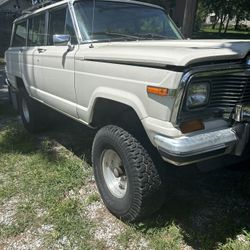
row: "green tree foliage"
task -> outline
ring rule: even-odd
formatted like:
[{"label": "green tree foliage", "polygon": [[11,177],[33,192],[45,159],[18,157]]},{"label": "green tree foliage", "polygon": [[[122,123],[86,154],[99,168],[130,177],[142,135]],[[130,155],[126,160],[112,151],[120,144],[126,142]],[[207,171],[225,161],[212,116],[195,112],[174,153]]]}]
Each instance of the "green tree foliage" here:
[{"label": "green tree foliage", "polygon": [[250,1],[248,0],[235,0],[235,7],[234,5],[236,20],[235,30],[237,30],[239,27],[239,22],[245,19],[250,20]]},{"label": "green tree foliage", "polygon": [[209,11],[205,6],[202,1],[198,1],[198,5],[196,15],[195,25],[194,29],[195,31],[199,31],[201,28],[202,23],[204,23],[209,13]]},{"label": "green tree foliage", "polygon": [[200,11],[203,10],[207,10],[207,13],[215,13],[215,20],[213,24],[213,29],[219,22],[219,32],[222,32],[223,27],[225,22],[226,22],[226,24],[224,32],[228,31],[227,30],[230,19],[234,18],[235,17],[236,18],[236,22],[235,29],[238,29],[240,21],[250,18],[250,1],[248,0],[200,0],[199,7]]}]

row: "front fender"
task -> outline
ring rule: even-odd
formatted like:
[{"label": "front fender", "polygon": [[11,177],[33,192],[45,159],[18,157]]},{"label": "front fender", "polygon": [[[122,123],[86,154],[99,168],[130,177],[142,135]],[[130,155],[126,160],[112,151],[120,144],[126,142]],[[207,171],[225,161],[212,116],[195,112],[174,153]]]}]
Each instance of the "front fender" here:
[{"label": "front fender", "polygon": [[139,97],[130,92],[128,92],[108,87],[98,87],[93,93],[90,99],[89,105],[87,109],[83,107],[78,105],[78,114],[80,119],[86,121],[87,123],[91,123],[93,116],[95,104],[99,97],[100,98],[101,98],[118,102],[126,105],[130,107],[135,111],[139,118],[139,119],[143,119],[147,117],[148,116],[143,104]]}]

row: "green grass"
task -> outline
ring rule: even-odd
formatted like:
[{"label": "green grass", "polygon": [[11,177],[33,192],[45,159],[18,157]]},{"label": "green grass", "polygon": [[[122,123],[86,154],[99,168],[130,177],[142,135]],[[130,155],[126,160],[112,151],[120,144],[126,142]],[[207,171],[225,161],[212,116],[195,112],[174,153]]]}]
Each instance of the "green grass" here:
[{"label": "green grass", "polygon": [[[89,167],[69,151],[62,149],[57,155],[52,149],[52,143],[45,139],[40,141],[35,137],[29,134],[18,124],[14,123],[4,128],[0,134],[0,173],[6,176],[5,181],[0,184],[0,204],[3,204],[7,200],[16,197],[20,200],[20,206],[18,206],[15,216],[16,220],[14,224],[1,227],[0,232],[0,239],[3,238],[17,236],[36,224],[41,225],[44,223],[54,225],[54,231],[47,237],[50,239],[56,236],[56,239],[65,236],[69,239],[72,249],[76,244],[87,249],[90,245],[86,239],[90,238],[89,231],[91,224],[83,215],[84,209],[79,200],[67,198],[67,193],[71,190],[77,190],[84,185],[86,178],[90,175],[90,171]],[[38,220],[35,210],[39,208],[47,211],[46,215]]]},{"label": "green grass", "polygon": [[221,250],[249,250],[250,248],[250,233],[243,231],[243,232],[238,238],[234,239],[235,240],[229,239],[227,240],[226,244],[223,245],[221,244],[218,249]]},{"label": "green grass", "polygon": [[218,33],[218,28],[214,29],[213,30],[210,26],[202,28],[200,31],[194,33],[192,37],[192,38],[197,39],[242,39],[240,40],[250,39],[250,31],[236,31],[232,29],[229,29],[225,34],[222,30],[222,33]]},{"label": "green grass", "polygon": [[[102,219],[106,217],[112,217],[108,211],[100,211],[95,220],[88,218],[86,211],[87,207],[100,202],[100,195],[94,191],[82,199],[78,194],[80,190],[89,190],[89,183],[92,177],[92,170],[84,159],[89,159],[93,133],[80,127],[76,130],[74,123],[61,122],[64,125],[56,125],[56,129],[36,136],[27,133],[15,118],[16,114],[11,109],[7,103],[0,104],[1,119],[10,119],[0,130],[0,212],[5,209],[13,208],[12,223],[0,224],[0,248],[2,247],[1,242],[22,237],[29,231],[37,233],[44,225],[52,225],[50,229],[39,236],[43,238],[43,247],[52,249],[58,247],[58,242],[64,242],[59,248],[64,249],[108,249],[103,241],[98,240],[93,236],[97,229],[102,226]],[[229,171],[221,170],[210,173],[201,173],[191,168],[180,168],[176,173],[166,192],[167,201],[163,208],[157,213],[141,223],[129,224],[124,224],[113,218],[112,220],[123,228],[122,232],[113,240],[117,242],[120,249],[135,249],[139,247],[158,250],[165,249],[181,250],[188,246],[194,249],[210,250],[214,249],[223,250],[250,250],[250,191],[249,186],[250,176],[249,171]],[[111,231],[116,229],[111,227]]]}]

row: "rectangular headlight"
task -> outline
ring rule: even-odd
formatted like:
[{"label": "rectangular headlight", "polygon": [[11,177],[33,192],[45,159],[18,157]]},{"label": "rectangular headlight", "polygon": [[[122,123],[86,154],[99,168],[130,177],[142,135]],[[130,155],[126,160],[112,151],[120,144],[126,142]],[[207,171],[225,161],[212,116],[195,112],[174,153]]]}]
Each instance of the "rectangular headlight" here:
[{"label": "rectangular headlight", "polygon": [[189,86],[187,94],[186,103],[186,105],[188,109],[192,109],[202,107],[206,105],[208,103],[210,94],[210,84],[207,82],[203,82],[205,83],[193,83]]}]

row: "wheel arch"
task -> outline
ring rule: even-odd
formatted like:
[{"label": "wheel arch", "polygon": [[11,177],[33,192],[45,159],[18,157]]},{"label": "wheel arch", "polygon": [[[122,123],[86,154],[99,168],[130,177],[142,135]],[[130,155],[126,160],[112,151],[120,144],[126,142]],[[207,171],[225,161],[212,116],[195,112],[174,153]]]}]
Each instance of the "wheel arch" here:
[{"label": "wheel arch", "polygon": [[93,105],[90,124],[95,127],[99,127],[112,123],[121,125],[121,124],[128,116],[135,121],[136,119],[136,122],[141,124],[141,121],[140,114],[138,114],[134,108],[129,105],[129,104],[114,100],[106,98],[101,97],[97,97]]},{"label": "wheel arch", "polygon": [[115,104],[126,107],[134,111],[137,115],[140,120],[148,116],[144,105],[139,97],[133,93],[117,89],[106,87],[100,87],[95,90],[90,100],[89,111],[90,109],[89,118],[90,123],[92,123],[95,112],[97,105],[101,102],[106,103],[104,102],[111,104],[111,108],[113,103],[114,104]]},{"label": "wheel arch", "polygon": [[26,83],[25,85],[25,81],[20,77],[17,77],[16,75],[15,80],[15,87],[18,92],[22,89],[24,90],[30,95],[27,85]]}]

